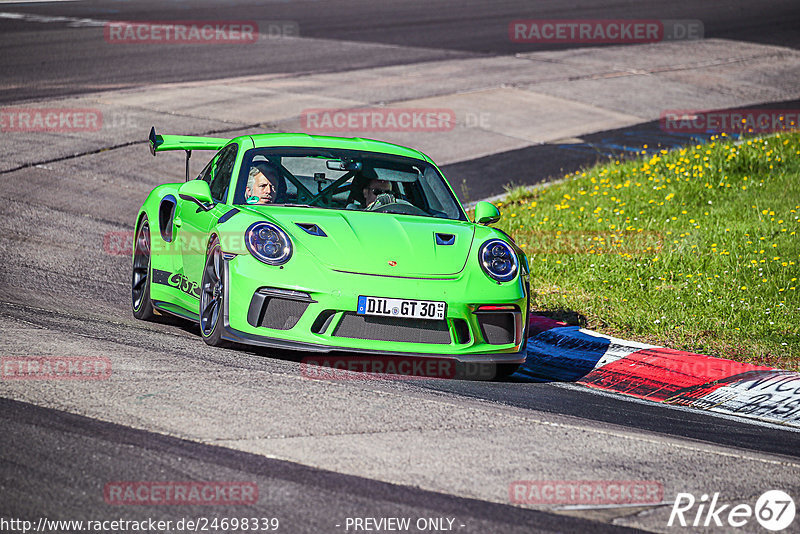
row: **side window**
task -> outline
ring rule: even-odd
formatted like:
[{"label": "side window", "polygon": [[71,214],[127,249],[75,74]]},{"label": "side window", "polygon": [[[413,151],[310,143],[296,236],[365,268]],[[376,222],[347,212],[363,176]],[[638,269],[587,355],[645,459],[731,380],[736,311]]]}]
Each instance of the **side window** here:
[{"label": "side window", "polygon": [[217,161],[216,170],[215,174],[210,184],[211,193],[213,198],[220,202],[224,202],[231,179],[237,153],[237,145],[233,144],[225,148],[220,155]]},{"label": "side window", "polygon": [[225,198],[230,182],[234,165],[236,160],[237,150],[237,145],[233,144],[221,150],[209,163],[197,178],[208,182],[210,187],[212,196],[216,202],[223,202]]},{"label": "side window", "polygon": [[196,178],[197,179],[205,181],[210,185],[213,178],[217,160],[218,160],[220,155],[218,152],[211,160]]}]

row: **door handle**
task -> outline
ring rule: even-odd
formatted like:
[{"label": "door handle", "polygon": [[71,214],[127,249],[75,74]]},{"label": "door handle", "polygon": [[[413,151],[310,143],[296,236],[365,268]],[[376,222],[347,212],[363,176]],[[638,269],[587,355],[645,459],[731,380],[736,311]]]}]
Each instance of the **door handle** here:
[{"label": "door handle", "polygon": [[179,227],[182,225],[182,221],[180,218],[176,217],[173,222],[173,225],[177,227]]}]

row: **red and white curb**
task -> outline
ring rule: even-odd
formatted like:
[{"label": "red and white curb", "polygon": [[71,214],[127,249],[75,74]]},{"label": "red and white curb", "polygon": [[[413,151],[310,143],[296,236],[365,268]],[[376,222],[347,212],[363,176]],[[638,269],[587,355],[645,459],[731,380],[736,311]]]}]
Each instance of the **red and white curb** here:
[{"label": "red and white curb", "polygon": [[657,402],[755,419],[766,422],[800,428],[800,373],[749,364],[624,340],[537,316],[532,318],[527,361],[519,374],[542,380],[561,380]]}]

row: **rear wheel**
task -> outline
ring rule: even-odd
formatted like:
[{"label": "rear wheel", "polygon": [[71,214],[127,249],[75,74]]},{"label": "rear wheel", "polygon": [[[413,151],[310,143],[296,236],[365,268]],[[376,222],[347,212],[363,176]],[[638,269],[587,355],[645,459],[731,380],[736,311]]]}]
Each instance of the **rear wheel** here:
[{"label": "rear wheel", "polygon": [[200,309],[200,322],[201,334],[205,342],[212,346],[221,347],[228,346],[231,344],[222,338],[224,327],[224,320],[223,316],[225,291],[224,284],[225,277],[224,272],[225,267],[219,242],[215,236],[209,244],[201,282]]},{"label": "rear wheel", "polygon": [[133,259],[131,289],[132,307],[134,317],[141,320],[152,320],[155,316],[150,294],[150,278],[151,256],[149,223],[145,215],[136,234]]}]

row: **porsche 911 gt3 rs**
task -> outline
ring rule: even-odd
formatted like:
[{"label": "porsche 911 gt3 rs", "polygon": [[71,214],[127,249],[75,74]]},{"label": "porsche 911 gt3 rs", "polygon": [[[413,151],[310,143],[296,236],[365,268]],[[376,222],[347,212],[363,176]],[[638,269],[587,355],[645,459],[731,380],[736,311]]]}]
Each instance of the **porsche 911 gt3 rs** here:
[{"label": "porsche 911 gt3 rs", "polygon": [[[279,133],[243,136],[231,139],[156,134],[153,128],[149,140],[152,154],[178,149],[186,152],[186,178],[157,186],[146,199],[135,222],[131,292],[134,317],[147,320],[165,312],[197,322],[205,342],[216,347],[230,342],[320,352],[339,350],[380,355],[452,358],[458,361],[499,364],[508,374],[524,361],[529,303],[527,257],[504,232],[487,226],[500,218],[499,210],[487,201],[476,204],[474,221],[470,221],[439,169],[431,159],[417,150],[374,140]],[[197,177],[189,180],[189,158],[194,150],[216,152]]]}]

